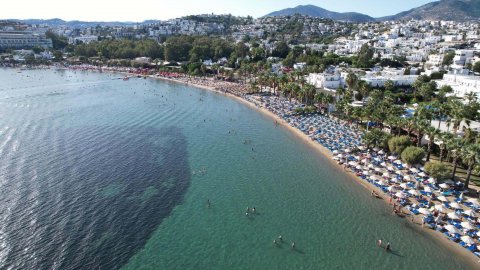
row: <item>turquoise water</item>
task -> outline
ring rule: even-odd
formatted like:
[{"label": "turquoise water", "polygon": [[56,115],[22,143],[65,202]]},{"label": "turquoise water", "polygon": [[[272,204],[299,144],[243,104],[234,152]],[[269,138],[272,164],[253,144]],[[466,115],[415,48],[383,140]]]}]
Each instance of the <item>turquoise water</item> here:
[{"label": "turquoise water", "polygon": [[[231,99],[199,89],[152,80],[134,79],[127,81],[118,80],[119,75],[63,71],[30,71],[0,70],[0,222],[0,268],[15,269],[222,269],[470,269],[461,259],[450,255],[447,249],[403,220],[393,216],[384,202],[372,199],[368,191],[331,166],[327,159],[319,155],[282,127],[276,127],[273,120]],[[388,254],[375,245],[379,237],[392,243],[393,252]],[[281,233],[284,244],[273,246],[273,240]],[[257,208],[257,213],[245,216],[246,206]],[[290,241],[296,241],[296,251],[290,249]],[[207,208],[207,199],[211,201],[211,208]]]}]

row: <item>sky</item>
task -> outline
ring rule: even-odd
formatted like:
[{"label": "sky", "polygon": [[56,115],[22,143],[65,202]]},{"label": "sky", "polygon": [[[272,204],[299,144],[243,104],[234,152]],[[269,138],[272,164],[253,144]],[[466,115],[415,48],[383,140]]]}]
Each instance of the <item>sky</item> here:
[{"label": "sky", "polygon": [[375,17],[391,15],[425,4],[434,0],[312,0],[308,1],[304,0],[135,0],[131,1],[121,0],[23,0],[9,1],[2,0],[0,7],[0,19],[41,19],[60,18],[66,20],[101,21],[133,21],[138,22],[151,19],[161,20],[175,18],[187,15],[211,13],[239,15],[243,16],[250,15],[256,18],[278,10],[299,5],[312,4],[332,11],[341,12],[355,11]]}]

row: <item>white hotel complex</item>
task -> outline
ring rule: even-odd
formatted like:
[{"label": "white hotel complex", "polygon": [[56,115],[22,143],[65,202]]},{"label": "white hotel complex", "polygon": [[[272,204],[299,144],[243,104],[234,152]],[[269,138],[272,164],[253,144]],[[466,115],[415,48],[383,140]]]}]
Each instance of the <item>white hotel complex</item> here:
[{"label": "white hotel complex", "polygon": [[12,48],[17,49],[38,47],[47,48],[52,48],[52,40],[46,38],[45,34],[39,33],[20,31],[6,31],[4,32],[0,32],[0,48]]}]

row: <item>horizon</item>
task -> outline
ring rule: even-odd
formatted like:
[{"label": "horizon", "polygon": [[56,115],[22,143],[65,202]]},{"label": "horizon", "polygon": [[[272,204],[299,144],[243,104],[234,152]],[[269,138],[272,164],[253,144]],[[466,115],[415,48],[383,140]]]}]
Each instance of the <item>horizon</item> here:
[{"label": "horizon", "polygon": [[[154,0],[138,0],[136,5],[123,5],[117,1],[107,0],[100,2],[92,0],[82,0],[82,5],[73,10],[67,5],[58,6],[56,0],[45,0],[41,2],[30,0],[22,0],[21,5],[30,7],[26,9],[18,9],[18,3],[9,2],[2,5],[4,7],[0,12],[0,20],[20,20],[39,19],[43,20],[58,19],[66,21],[105,22],[142,22],[150,20],[167,20],[191,15],[208,14],[214,14],[219,15],[230,14],[234,16],[251,16],[255,18],[259,18],[272,12],[301,5],[314,5],[335,12],[358,12],[374,18],[393,15],[435,1],[429,0],[390,0],[388,5],[384,5],[384,0],[369,0],[359,1],[349,0],[340,2],[336,0],[316,0],[312,1],[298,0],[261,0],[252,0],[225,2],[218,0],[199,1],[189,0],[162,3]],[[75,1],[68,1],[75,5]],[[112,9],[116,10],[109,12],[105,12]],[[145,10],[147,5],[151,8]],[[56,8],[51,8],[52,4]],[[176,7],[180,4],[181,8]]]}]

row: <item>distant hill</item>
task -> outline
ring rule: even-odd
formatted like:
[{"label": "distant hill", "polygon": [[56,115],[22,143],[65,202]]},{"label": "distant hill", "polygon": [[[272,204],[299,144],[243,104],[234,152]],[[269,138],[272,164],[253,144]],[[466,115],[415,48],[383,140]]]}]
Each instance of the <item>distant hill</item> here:
[{"label": "distant hill", "polygon": [[408,19],[431,20],[447,20],[458,21],[475,20],[480,19],[480,0],[443,0],[439,1],[426,4],[417,8],[402,12],[396,15],[379,18],[377,20],[401,20]]},{"label": "distant hill", "polygon": [[373,18],[364,14],[352,12],[342,13],[334,12],[312,5],[301,5],[294,8],[289,8],[267,14],[265,17],[274,16],[285,16],[297,14],[306,15],[314,17],[319,17],[342,21],[361,22],[377,21],[396,20],[407,20],[411,19],[424,20],[446,20],[459,21],[476,20],[480,19],[480,0],[440,0],[423,5],[419,7],[390,16],[378,18]]},{"label": "distant hill", "polygon": [[307,15],[307,16],[325,18],[340,21],[365,22],[374,21],[375,19],[367,15],[359,13],[351,12],[342,13],[334,12],[312,5],[301,5],[293,8],[289,8],[278,11],[273,12],[269,14],[265,15],[265,17],[282,16],[287,16],[296,14]]}]

